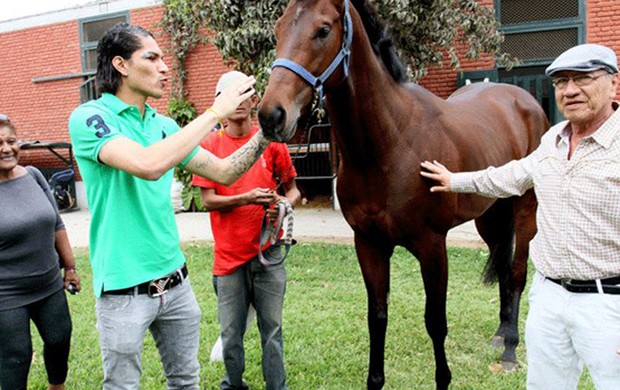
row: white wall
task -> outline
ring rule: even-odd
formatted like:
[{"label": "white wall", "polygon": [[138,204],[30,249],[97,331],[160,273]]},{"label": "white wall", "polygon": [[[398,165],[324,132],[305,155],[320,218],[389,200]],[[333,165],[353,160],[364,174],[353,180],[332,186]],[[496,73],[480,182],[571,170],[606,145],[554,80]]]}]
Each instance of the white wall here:
[{"label": "white wall", "polygon": [[[61,10],[47,12],[35,15],[18,18],[4,21],[0,21],[0,32],[6,32],[58,23],[110,13],[119,12],[139,8],[158,5],[162,3],[162,0],[95,0],[84,5],[72,8]],[[1,0],[4,1],[12,1],[10,0]]]},{"label": "white wall", "polygon": [[86,197],[85,187],[83,181],[76,181],[75,183],[75,187],[77,202],[78,207],[83,210],[87,210],[88,209],[88,205]]}]

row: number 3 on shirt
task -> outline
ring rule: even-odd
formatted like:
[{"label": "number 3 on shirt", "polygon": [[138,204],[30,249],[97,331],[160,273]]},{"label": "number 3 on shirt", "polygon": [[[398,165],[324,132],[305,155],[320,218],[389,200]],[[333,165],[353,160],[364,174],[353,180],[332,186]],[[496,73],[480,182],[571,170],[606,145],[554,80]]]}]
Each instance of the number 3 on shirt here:
[{"label": "number 3 on shirt", "polygon": [[94,122],[94,128],[98,130],[95,134],[98,138],[101,138],[110,133],[111,131],[102,118],[98,115],[94,115],[87,119],[86,124],[86,125],[90,127]]}]

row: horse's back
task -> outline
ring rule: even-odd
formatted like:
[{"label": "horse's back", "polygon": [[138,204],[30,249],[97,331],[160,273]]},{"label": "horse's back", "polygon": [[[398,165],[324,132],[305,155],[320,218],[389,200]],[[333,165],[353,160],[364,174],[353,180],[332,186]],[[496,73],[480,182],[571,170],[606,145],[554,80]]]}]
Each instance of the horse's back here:
[{"label": "horse's back", "polygon": [[458,89],[449,96],[445,101],[451,104],[461,106],[468,110],[479,111],[484,111],[490,108],[496,108],[495,113],[499,115],[507,115],[510,119],[523,120],[525,116],[534,116],[536,120],[544,123],[535,123],[538,125],[545,125],[541,127],[546,127],[546,116],[542,108],[534,96],[527,91],[519,87],[508,84],[488,82],[468,84]]},{"label": "horse's back", "polygon": [[484,146],[490,143],[501,144],[512,149],[514,154],[507,160],[523,157],[531,152],[539,145],[540,139],[549,126],[545,113],[539,103],[528,91],[514,85],[485,82],[471,84],[463,87],[454,92],[446,101],[450,118],[454,118],[453,125],[472,139]]},{"label": "horse's back", "polygon": [[494,106],[501,109],[502,107],[511,114],[524,114],[522,113],[534,114],[541,118],[546,118],[540,105],[536,99],[527,91],[514,85],[488,82],[468,84],[458,89],[449,96],[445,101],[449,103],[462,106],[469,108],[474,107],[480,107],[475,110],[480,110],[488,108],[488,106]]}]

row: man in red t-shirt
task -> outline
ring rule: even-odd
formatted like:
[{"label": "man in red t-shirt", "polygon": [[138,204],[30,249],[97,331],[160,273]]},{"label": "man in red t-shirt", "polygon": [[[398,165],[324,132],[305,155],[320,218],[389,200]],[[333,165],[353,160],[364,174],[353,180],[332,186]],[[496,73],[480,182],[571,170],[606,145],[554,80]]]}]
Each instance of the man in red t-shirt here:
[{"label": "man in red t-shirt", "polygon": [[[287,273],[282,262],[276,265],[263,265],[258,258],[262,217],[267,213],[275,218],[275,211],[268,208],[284,198],[294,207],[302,196],[295,183],[296,172],[285,144],[271,143],[255,164],[231,186],[225,186],[198,176],[193,177],[193,185],[201,187],[203,201],[210,215],[215,245],[213,281],[218,299],[218,318],[220,323],[224,362],[226,367],[226,373],[221,383],[221,389],[248,389],[242,378],[245,366],[243,339],[246,328],[246,319],[250,303],[255,307],[263,348],[262,368],[267,390],[287,389],[283,353],[282,330],[282,315]],[[201,145],[218,157],[228,156],[246,143],[260,128],[252,124],[252,111],[258,102],[258,98],[254,95],[239,105],[235,113],[229,116],[227,128],[212,132]],[[232,71],[221,76],[216,88],[216,95],[230,83],[246,76],[240,72]],[[277,256],[279,250],[268,248],[263,250],[266,257]],[[274,189],[280,184],[284,195],[279,195]]]}]

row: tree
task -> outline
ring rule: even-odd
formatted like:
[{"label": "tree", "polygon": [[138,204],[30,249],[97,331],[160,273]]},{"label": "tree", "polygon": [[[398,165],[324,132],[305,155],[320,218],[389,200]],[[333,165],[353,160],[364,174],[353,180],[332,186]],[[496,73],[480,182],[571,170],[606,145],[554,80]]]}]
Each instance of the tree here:
[{"label": "tree", "polygon": [[185,61],[188,55],[197,45],[206,41],[206,39],[200,31],[206,23],[206,14],[205,10],[209,7],[208,0],[164,0],[164,14],[161,20],[158,24],[162,30],[169,38],[169,42],[172,55],[175,60],[173,77],[171,79],[171,94],[173,98],[179,101],[185,99],[184,87],[184,83],[187,77],[187,73],[185,67]]},{"label": "tree", "polygon": [[[197,110],[186,98],[184,87],[187,76],[185,61],[188,55],[197,45],[207,40],[201,32],[205,23],[207,4],[207,0],[164,0],[164,15],[158,24],[161,28],[163,33],[169,37],[170,50],[175,62],[173,66],[174,71],[171,80],[171,97],[165,114],[174,119],[182,127],[192,121],[197,115]],[[175,179],[182,183],[183,187],[181,195],[184,208],[188,210],[200,210],[204,208],[200,194],[200,189],[191,185],[192,176],[190,172],[175,166]]]},{"label": "tree", "polygon": [[[380,17],[390,29],[391,36],[403,59],[408,66],[411,79],[415,81],[425,75],[430,65],[444,63],[446,55],[452,67],[457,68],[461,65],[454,48],[463,43],[467,49],[466,58],[477,58],[483,53],[488,53],[496,58],[498,65],[510,67],[517,61],[499,49],[504,37],[499,30],[499,24],[492,9],[481,5],[474,0],[370,0]],[[208,4],[206,9],[208,28],[216,33],[211,41],[220,51],[225,59],[242,71],[257,76],[259,90],[266,83],[269,68],[275,56],[275,48],[274,25],[289,1],[285,0],[248,1],[242,0],[206,0]]]}]

